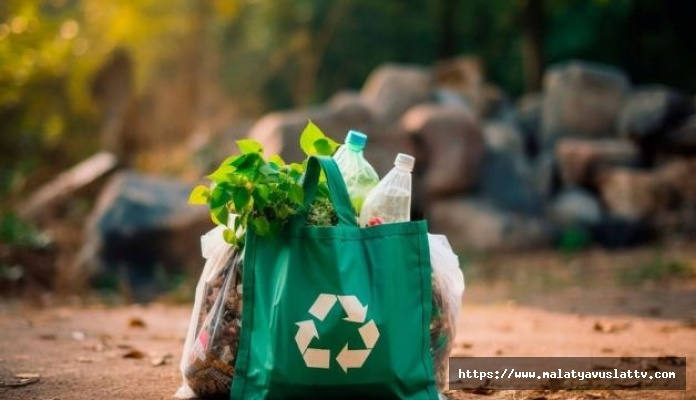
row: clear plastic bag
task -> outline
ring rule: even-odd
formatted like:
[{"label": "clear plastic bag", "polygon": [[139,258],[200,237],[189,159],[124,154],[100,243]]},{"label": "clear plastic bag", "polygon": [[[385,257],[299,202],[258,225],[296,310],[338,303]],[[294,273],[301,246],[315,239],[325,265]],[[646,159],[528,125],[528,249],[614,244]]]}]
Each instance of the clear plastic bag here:
[{"label": "clear plastic bag", "polygon": [[432,267],[433,305],[433,315],[430,328],[431,352],[435,369],[437,386],[442,391],[447,390],[449,378],[449,357],[456,334],[456,328],[463,294],[465,286],[463,274],[459,267],[459,261],[457,256],[452,250],[447,239],[444,235],[438,235],[428,234],[431,263]]},{"label": "clear plastic bag", "polygon": [[242,314],[241,275],[243,257],[238,250],[224,241],[222,233],[223,227],[217,227],[202,237],[202,251],[206,262],[197,286],[194,304],[181,360],[182,385],[174,396],[181,399],[201,397],[228,397],[236,360]]}]

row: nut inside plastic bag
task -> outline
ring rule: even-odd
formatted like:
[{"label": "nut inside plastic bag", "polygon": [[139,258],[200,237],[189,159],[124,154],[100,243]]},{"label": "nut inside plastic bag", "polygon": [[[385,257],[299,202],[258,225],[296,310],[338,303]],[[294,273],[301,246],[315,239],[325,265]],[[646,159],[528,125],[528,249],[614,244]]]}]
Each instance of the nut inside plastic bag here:
[{"label": "nut inside plastic bag", "polygon": [[238,249],[226,243],[223,239],[222,231],[225,227],[216,227],[201,238],[202,255],[206,260],[204,268],[196,288],[195,300],[181,360],[182,385],[175,394],[175,398],[186,399],[201,397],[228,397],[231,383],[233,377],[241,326],[242,308],[241,283],[242,263],[243,258]]},{"label": "nut inside plastic bag", "polygon": [[447,390],[449,381],[449,357],[456,334],[457,322],[465,286],[463,273],[460,269],[458,257],[452,250],[447,238],[443,235],[428,234],[432,272],[433,314],[430,327],[430,336],[431,344],[430,349],[435,369],[437,386],[440,391]]}]

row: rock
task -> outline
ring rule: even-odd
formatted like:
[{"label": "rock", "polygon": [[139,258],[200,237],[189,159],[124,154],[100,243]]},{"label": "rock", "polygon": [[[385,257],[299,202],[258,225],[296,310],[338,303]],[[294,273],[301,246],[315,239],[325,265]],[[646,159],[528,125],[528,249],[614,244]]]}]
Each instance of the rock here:
[{"label": "rock", "polygon": [[542,203],[540,194],[535,187],[533,181],[533,172],[525,154],[521,135],[514,126],[502,123],[489,123],[484,126],[484,136],[486,151],[480,176],[480,188],[484,196],[495,201],[497,205],[512,211],[529,214],[537,214],[541,212]]},{"label": "rock", "polygon": [[630,142],[616,139],[597,139],[593,140],[570,138],[563,138],[556,143],[556,157],[558,161],[561,179],[565,187],[579,186],[593,188],[596,174],[601,168],[609,166],[638,166],[641,161],[640,151],[637,146]]},{"label": "rock", "polygon": [[553,222],[563,227],[576,226],[587,227],[596,226],[600,224],[602,220],[602,211],[601,206],[597,198],[589,192],[581,189],[569,189],[564,191],[555,198],[550,208],[550,217]]},{"label": "rock", "polygon": [[543,96],[539,93],[532,93],[524,95],[517,103],[516,110],[516,119],[522,135],[525,151],[528,157],[532,158],[536,157],[540,149],[541,113],[543,101]]},{"label": "rock", "polygon": [[548,228],[542,219],[527,217],[519,214],[503,211],[497,208],[485,199],[450,199],[437,201],[432,204],[428,217],[432,232],[446,234],[454,250],[461,251],[467,250],[484,251],[507,251],[520,250],[541,247],[549,244],[550,238]]},{"label": "rock", "polygon": [[424,182],[423,187],[426,198],[431,199],[461,193],[475,186],[484,151],[483,138],[477,121],[472,111],[458,106],[434,105],[420,105],[409,110],[401,120],[401,125],[406,135],[410,136],[416,144],[415,153],[417,168],[425,170],[423,177]]},{"label": "rock", "polygon": [[434,74],[436,86],[440,89],[443,89],[457,93],[465,99],[467,104],[471,106],[478,117],[484,115],[486,102],[485,95],[485,76],[482,61],[477,57],[460,57],[454,59],[446,60],[439,62],[434,69]]},{"label": "rock", "polygon": [[674,160],[660,167],[655,173],[661,192],[662,207],[657,209],[652,218],[655,226],[660,232],[668,234],[674,233],[696,235],[696,159],[690,159]]},{"label": "rock", "polygon": [[[152,299],[165,284],[158,275],[164,274],[170,276],[188,271],[194,276],[201,269],[200,236],[212,227],[206,208],[186,204],[192,186],[174,180],[145,176],[130,171],[114,175],[103,190],[87,222],[84,247],[79,254],[82,274],[95,280],[127,280],[135,300],[144,301]],[[126,277],[120,276],[125,271]]]},{"label": "rock", "polygon": [[374,118],[367,105],[363,100],[358,92],[343,91],[337,93],[330,98],[328,102],[328,107],[334,114],[335,118],[339,121],[345,121],[349,123],[361,124],[365,127],[370,124],[371,124]]},{"label": "rock", "polygon": [[288,162],[299,162],[306,157],[299,145],[299,138],[305,127],[310,120],[316,124],[325,134],[338,142],[342,142],[349,129],[353,129],[361,131],[369,135],[371,143],[374,136],[378,136],[373,128],[372,117],[362,101],[344,95],[333,99],[329,106],[325,106],[282,112],[276,112],[265,115],[250,130],[248,137],[262,143],[266,155],[279,154]]},{"label": "rock", "polygon": [[600,194],[608,210],[615,216],[632,221],[647,221],[658,230],[664,233],[696,233],[696,159],[674,160],[654,170],[647,171],[618,168],[605,171],[601,174]]},{"label": "rock", "polygon": [[616,120],[629,88],[629,80],[623,72],[610,66],[586,62],[573,61],[552,66],[544,75],[544,95],[542,119],[542,136],[544,146],[552,145],[558,137],[573,136],[594,138],[613,135],[616,130]]},{"label": "rock", "polygon": [[683,142],[679,140],[682,135],[667,136],[667,133],[673,131],[683,123],[688,116],[694,113],[694,105],[690,96],[671,88],[662,86],[648,86],[637,89],[629,95],[620,113],[618,124],[618,128],[621,135],[631,139],[648,150],[656,145],[662,145],[677,149],[681,146],[691,144],[692,149],[694,143],[687,140]]},{"label": "rock", "polygon": [[660,204],[660,186],[656,175],[650,171],[636,170],[622,167],[603,170],[598,179],[598,190],[607,209],[612,215],[629,220],[642,220],[658,209]]},{"label": "rock", "polygon": [[386,123],[396,122],[411,106],[430,101],[433,95],[433,82],[431,73],[425,68],[413,66],[386,64],[373,71],[367,79],[360,94],[362,99],[379,122]]}]

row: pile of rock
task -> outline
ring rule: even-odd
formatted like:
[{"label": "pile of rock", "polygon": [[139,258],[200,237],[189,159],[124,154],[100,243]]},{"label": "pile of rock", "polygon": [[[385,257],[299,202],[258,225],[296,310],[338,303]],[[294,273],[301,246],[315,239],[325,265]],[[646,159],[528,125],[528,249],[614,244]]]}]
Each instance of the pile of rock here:
[{"label": "pile of rock", "polygon": [[388,171],[395,152],[408,152],[415,155],[418,163],[414,172],[414,217],[428,217],[432,230],[446,233],[457,248],[479,250],[511,250],[547,245],[568,229],[584,229],[597,242],[610,247],[633,245],[649,239],[653,233],[690,232],[696,228],[694,192],[688,180],[696,164],[696,117],[693,97],[664,86],[633,87],[625,73],[611,66],[575,61],[552,66],[545,72],[543,92],[526,95],[515,104],[499,88],[487,82],[481,64],[477,58],[458,58],[427,68],[403,65],[384,65],[373,71],[360,92],[341,92],[319,107],[266,115],[252,129],[249,136],[264,143],[269,153],[279,153],[290,159],[302,159],[294,144],[308,118],[338,139],[349,129],[360,129],[371,135],[366,154],[381,175]]}]

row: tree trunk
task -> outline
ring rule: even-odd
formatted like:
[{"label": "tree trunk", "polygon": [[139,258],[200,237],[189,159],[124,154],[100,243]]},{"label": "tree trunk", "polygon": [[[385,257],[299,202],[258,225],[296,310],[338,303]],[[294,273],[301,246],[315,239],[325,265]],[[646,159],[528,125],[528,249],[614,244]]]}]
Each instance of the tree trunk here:
[{"label": "tree trunk", "polygon": [[456,22],[456,6],[457,0],[440,0],[439,16],[440,36],[438,53],[437,55],[439,59],[448,59],[456,56],[457,48],[455,28]]},{"label": "tree trunk", "polygon": [[543,25],[544,21],[543,8],[544,0],[527,0],[523,2],[522,15],[522,57],[525,91],[528,92],[538,92],[541,88],[541,79],[544,62],[543,51]]}]

